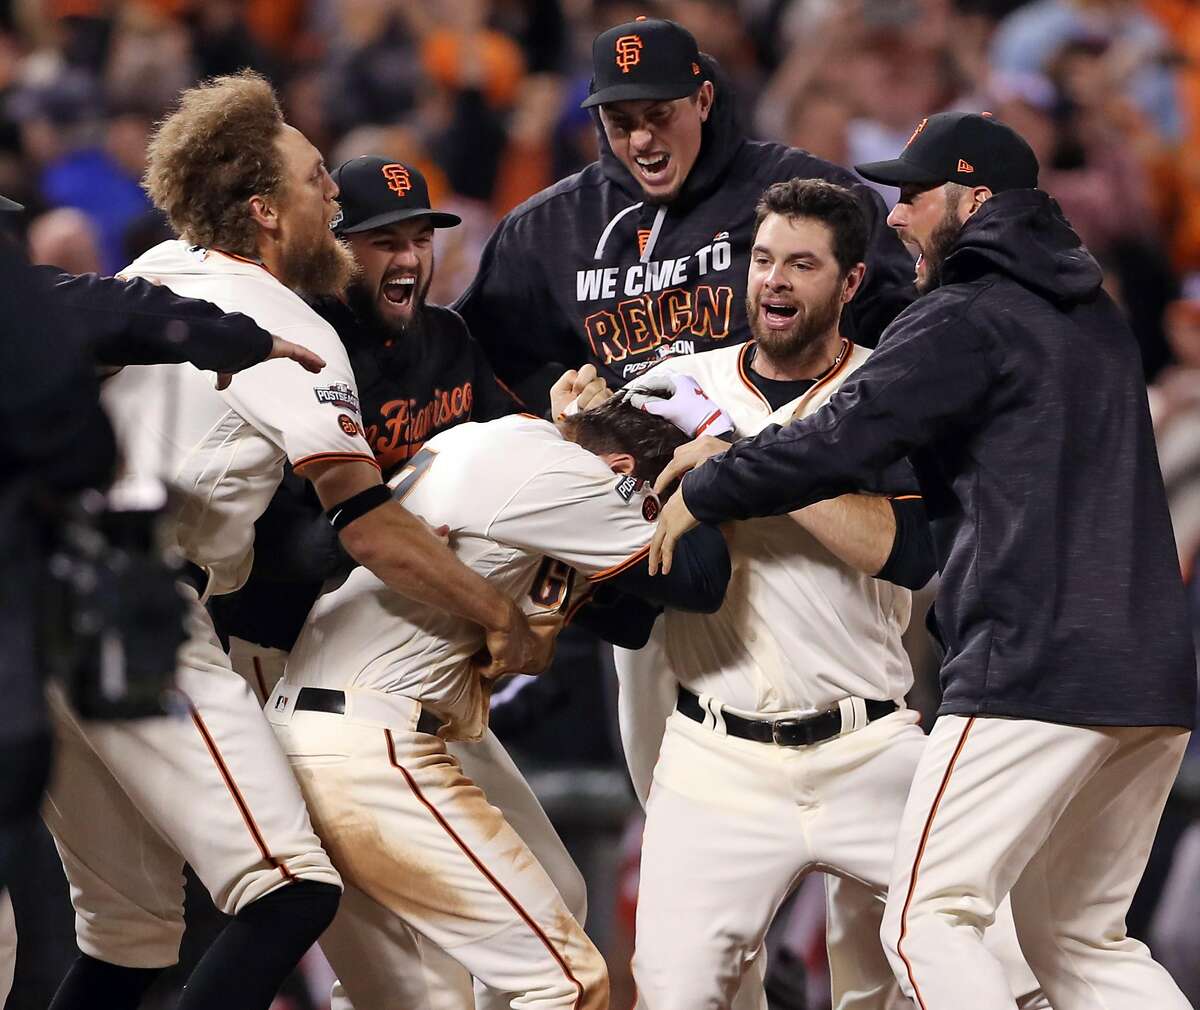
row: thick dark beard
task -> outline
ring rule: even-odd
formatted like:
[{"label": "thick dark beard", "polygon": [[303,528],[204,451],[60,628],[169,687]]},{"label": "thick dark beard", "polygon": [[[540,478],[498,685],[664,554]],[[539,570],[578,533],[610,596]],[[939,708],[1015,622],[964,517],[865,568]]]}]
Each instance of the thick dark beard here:
[{"label": "thick dark beard", "polygon": [[330,232],[325,231],[315,243],[284,241],[281,250],[280,262],[281,280],[287,287],[313,298],[332,296],[340,298],[358,272],[358,266],[349,248]]},{"label": "thick dark beard", "polygon": [[962,227],[958,219],[958,209],[957,205],[947,206],[944,216],[932,232],[922,254],[925,270],[925,280],[917,280],[915,284],[918,294],[925,294],[941,285],[944,261],[955,242]]},{"label": "thick dark beard", "polygon": [[412,310],[408,321],[386,317],[380,312],[377,299],[379,295],[379,291],[367,291],[361,277],[357,277],[348,290],[347,301],[358,319],[393,337],[402,337],[420,332],[427,296],[433,277],[433,265],[431,261],[429,272],[420,282],[413,295]]},{"label": "thick dark beard", "polygon": [[791,327],[785,331],[773,331],[762,325],[759,313],[759,304],[747,297],[746,309],[752,333],[759,346],[772,361],[779,363],[793,363],[801,359],[837,325],[841,310],[841,287],[839,283],[825,302],[819,304],[810,312],[800,307]]}]

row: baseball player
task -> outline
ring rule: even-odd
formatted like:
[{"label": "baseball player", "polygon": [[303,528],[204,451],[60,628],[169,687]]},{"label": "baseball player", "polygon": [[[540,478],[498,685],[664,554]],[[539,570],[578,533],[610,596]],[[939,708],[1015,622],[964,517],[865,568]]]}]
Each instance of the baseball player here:
[{"label": "baseball player", "polygon": [[[512,1007],[607,1007],[607,978],[602,960],[521,838],[447,750],[446,740],[479,739],[486,726],[490,682],[478,676],[469,660],[482,641],[470,623],[392,595],[369,571],[356,568],[341,586],[319,597],[266,708],[304,791],[317,829],[343,873],[360,891],[438,945],[490,988],[511,994]],[[448,525],[455,551],[468,565],[522,600],[533,621],[565,613],[577,581],[653,593],[659,603],[713,610],[720,602],[729,570],[723,540],[714,529],[689,546],[688,576],[657,588],[644,576],[646,549],[659,505],[641,484],[661,468],[684,437],[672,424],[624,404],[610,403],[572,418],[565,438],[553,424],[523,415],[459,426],[434,438],[391,482],[395,497],[428,522]],[[339,940],[339,928],[357,929],[348,910],[321,941],[355,1007],[423,1006],[421,994],[395,995],[410,979],[393,979],[390,989],[357,984],[358,945]]]},{"label": "baseball player", "polygon": [[871,225],[867,277],[844,319],[845,331],[867,347],[911,297],[911,259],[886,227],[883,200],[848,171],[795,148],[748,139],[738,125],[732,87],[716,60],[699,51],[693,34],[673,21],[640,17],[602,32],[592,42],[592,91],[583,104],[594,115],[600,159],[528,200],[501,220],[483,252],[477,276],[455,306],[481,341],[501,379],[524,396],[544,398],[544,389],[524,387],[548,362],[591,362],[614,388],[645,371],[664,356],[696,352],[745,341],[750,335],[743,305],[755,202],[767,184],[796,177],[828,179],[855,189]]},{"label": "baseball player", "polygon": [[150,144],[146,188],[183,238],[158,245],[128,267],[127,275],[161,282],[179,294],[204,297],[226,311],[242,311],[266,330],[309,347],[328,363],[315,379],[286,363],[268,362],[215,390],[211,376],[180,364],[128,368],[107,382],[103,396],[123,449],[125,474],[159,473],[181,494],[171,531],[189,565],[189,639],[180,650],[177,683],[187,706],[184,714],[126,724],[88,723],[58,701],[59,761],[44,812],[70,880],[80,954],[55,999],[55,1008],[133,1005],[162,967],[174,963],[183,926],[181,866],[188,862],[232,921],[194,972],[180,1006],[266,1008],[283,978],[333,917],[341,883],[310,826],[296,782],[247,686],[232,670],[200,601],[238,587],[250,565],[253,523],[279,483],[284,458],[313,481],[350,553],[393,586],[449,609],[483,627],[493,670],[536,663],[539,645],[514,603],[458,562],[417,519],[391,502],[363,437],[349,365],[337,337],[294,292],[333,292],[345,284],[352,261],[328,231],[337,193],[316,149],[284,121],[273,93],[263,78],[248,72],[188,90]]},{"label": "baseball player", "polygon": [[778,514],[826,498],[901,456],[910,457],[931,510],[942,575],[935,607],[944,645],[941,710],[917,769],[899,829],[882,936],[901,989],[922,1010],[1012,1007],[1002,968],[983,944],[1001,901],[1009,895],[1022,950],[1055,1007],[1130,1006],[1185,1008],[1188,1000],[1142,944],[1126,935],[1125,918],[1196,715],[1195,655],[1137,350],[1126,321],[1102,289],[1102,272],[1038,182],[1038,161],[1023,137],[990,116],[944,112],[920,122],[899,158],[859,167],[864,176],[902,188],[890,221],[921,253],[915,272],[922,296],[889,327],[877,352],[820,412],[745,440],[689,473],[658,524],[652,567],[669,567],[672,542],[695,522]]},{"label": "baseball player", "polygon": [[[437,229],[457,226],[458,216],[431,207],[425,177],[413,166],[380,157],[363,156],[340,165],[331,175],[340,188],[334,232],[345,239],[362,272],[351,283],[346,300],[330,297],[315,300],[312,307],[337,330],[354,372],[367,440],[386,480],[404,466],[434,434],[470,420],[487,420],[517,411],[517,403],[496,381],[480,349],[456,313],[425,299],[435,271],[434,241]],[[327,578],[343,577],[351,565],[306,482],[289,473],[256,527],[256,542],[266,545],[248,582],[237,592],[209,602],[218,630],[228,636],[231,663],[265,704],[306,617]],[[580,925],[586,918],[586,889],[583,878],[546,815],[490,729],[481,740],[451,742],[448,749],[528,845]],[[454,1005],[470,1000],[471,981],[460,965],[402,926],[391,930],[398,939],[393,950],[371,954],[383,999],[393,991],[396,976],[427,979],[422,1004],[441,1001]],[[588,406],[603,383],[588,384],[595,370],[585,368],[583,377],[569,372],[552,397],[557,402]],[[476,1006],[508,1005],[507,996],[478,987]],[[369,985],[361,967],[355,970],[360,993]],[[335,1006],[349,1006],[339,985],[335,987]],[[353,888],[344,900],[370,906]]]},{"label": "baseball player", "polygon": [[[730,545],[733,573],[725,603],[714,616],[668,611],[655,633],[662,654],[618,653],[622,692],[636,694],[652,660],[674,672],[676,704],[665,726],[646,806],[633,967],[641,1004],[650,1010],[728,1007],[779,906],[803,874],[818,869],[829,874],[827,932],[834,1008],[885,1010],[897,987],[878,937],[897,830],[925,739],[916,713],[903,706],[913,675],[900,639],[909,621],[912,589],[924,585],[936,567],[923,506],[905,463],[873,478],[874,495],[849,495],[791,514],[737,525]],[[759,204],[747,286],[753,342],[666,361],[628,387],[637,403],[642,389],[672,390],[687,403],[699,386],[729,412],[737,437],[818,410],[871,356],[838,333],[841,308],[854,297],[863,277],[867,227],[851,192],[823,181],[795,180],[769,186]],[[1010,923],[998,943],[1023,1007],[1040,1004],[1036,981],[1023,964]],[[728,443],[708,436],[680,452],[725,451]]]}]

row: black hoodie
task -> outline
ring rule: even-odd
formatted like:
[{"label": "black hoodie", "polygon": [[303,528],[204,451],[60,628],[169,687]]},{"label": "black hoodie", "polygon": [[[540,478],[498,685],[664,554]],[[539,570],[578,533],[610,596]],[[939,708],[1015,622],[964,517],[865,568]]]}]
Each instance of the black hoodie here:
[{"label": "black hoodie", "polygon": [[686,476],[682,490],[690,510],[704,522],[782,513],[860,486],[866,474],[907,453],[914,464],[932,526],[942,575],[935,614],[946,651],[942,667],[943,713],[1021,717],[1068,724],[1192,726],[1196,703],[1196,670],[1179,568],[1153,437],[1137,346],[1121,313],[1101,288],[1101,272],[1050,198],[1039,190],[1021,190],[996,195],[968,220],[943,265],[942,286],[914,303],[888,328],[878,349],[821,411],[798,423],[768,429]]},{"label": "black hoodie", "polygon": [[734,96],[716,61],[702,57],[708,78],[715,82],[715,101],[704,127],[700,153],[678,196],[668,205],[645,204],[640,186],[612,152],[597,118],[601,159],[531,198],[504,217],[484,250],[477,276],[455,306],[484,348],[499,378],[515,388],[551,361],[574,367],[591,360],[611,385],[621,385],[666,355],[698,352],[750,339],[744,303],[756,204],[767,185],[795,177],[827,179],[855,189],[867,213],[872,235],[864,286],[843,314],[843,330],[858,343],[874,346],[883,328],[914,298],[912,260],[886,224],[886,210],[879,196],[846,170],[792,147],[748,140],[736,126]]}]

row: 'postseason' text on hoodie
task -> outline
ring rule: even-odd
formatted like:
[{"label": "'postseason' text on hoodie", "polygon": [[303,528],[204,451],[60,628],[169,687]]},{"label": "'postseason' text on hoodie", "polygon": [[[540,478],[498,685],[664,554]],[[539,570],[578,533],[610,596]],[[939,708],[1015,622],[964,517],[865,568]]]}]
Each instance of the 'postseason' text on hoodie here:
[{"label": "'postseason' text on hoodie", "polygon": [[574,368],[590,360],[611,385],[620,386],[664,357],[702,351],[746,341],[751,338],[744,303],[756,204],[768,185],[796,177],[822,179],[848,186],[859,195],[868,218],[871,238],[863,287],[843,313],[842,330],[857,343],[874,346],[884,327],[914,298],[912,260],[886,223],[886,210],[878,195],[848,171],[798,149],[747,139],[735,123],[734,95],[715,60],[701,57],[716,94],[696,161],[677,197],[667,205],[646,203],[640,186],[614,154],[594,112],[601,150],[599,161],[541,192],[506,215],[486,245],[477,276],[455,306],[485,350],[499,378],[514,388],[551,362]]},{"label": "'postseason' text on hoodie", "polygon": [[1101,289],[1102,273],[1050,197],[1036,189],[996,194],[968,219],[944,262],[941,286],[916,301],[890,325],[877,350],[820,412],[784,427],[773,426],[685,476],[681,490],[695,517],[709,523],[784,512],[852,490],[885,463],[908,454],[920,483],[942,574],[934,611],[944,646],[941,713],[1016,717],[1078,725],[1193,726],[1196,702],[1196,666],[1177,556],[1155,447],[1138,347],[1119,309]]}]

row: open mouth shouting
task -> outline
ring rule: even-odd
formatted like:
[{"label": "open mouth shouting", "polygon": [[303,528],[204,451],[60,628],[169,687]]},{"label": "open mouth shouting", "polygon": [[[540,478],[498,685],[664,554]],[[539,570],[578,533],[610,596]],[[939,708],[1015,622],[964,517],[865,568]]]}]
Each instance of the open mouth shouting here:
[{"label": "open mouth shouting", "polygon": [[759,301],[759,316],[767,328],[774,330],[784,330],[790,328],[800,311],[796,305],[779,298],[765,298]]},{"label": "open mouth shouting", "polygon": [[664,152],[647,155],[636,155],[634,160],[643,181],[652,186],[661,184],[667,181],[671,163],[671,157],[669,153]]},{"label": "open mouth shouting", "polygon": [[384,281],[381,289],[384,299],[391,304],[404,309],[412,305],[417,288],[417,277],[412,274],[394,275]]}]

